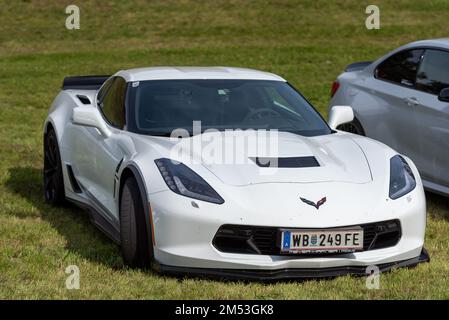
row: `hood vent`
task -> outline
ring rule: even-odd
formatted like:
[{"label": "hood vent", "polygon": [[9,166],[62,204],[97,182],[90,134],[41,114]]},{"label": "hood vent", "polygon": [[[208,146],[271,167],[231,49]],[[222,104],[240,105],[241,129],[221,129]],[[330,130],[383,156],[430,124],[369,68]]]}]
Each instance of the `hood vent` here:
[{"label": "hood vent", "polygon": [[317,160],[314,156],[305,156],[301,157],[284,157],[280,158],[268,157],[261,157],[249,158],[253,161],[260,167],[265,167],[288,168],[302,168],[315,167],[319,167],[320,165]]}]

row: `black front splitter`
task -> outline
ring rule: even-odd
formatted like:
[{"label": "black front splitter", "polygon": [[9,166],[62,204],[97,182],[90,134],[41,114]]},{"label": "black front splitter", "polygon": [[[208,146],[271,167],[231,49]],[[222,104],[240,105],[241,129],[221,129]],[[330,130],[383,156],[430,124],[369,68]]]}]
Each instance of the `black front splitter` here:
[{"label": "black front splitter", "polygon": [[[363,276],[367,276],[367,266],[348,266],[340,267],[318,268],[279,269],[275,270],[234,269],[204,268],[181,267],[158,264],[155,269],[163,274],[175,276],[188,276],[232,280],[268,281],[304,279],[310,279],[331,278],[346,275]],[[375,265],[379,268],[379,272],[387,272],[395,268],[410,267],[414,267],[420,263],[425,262],[429,262],[430,258],[426,249],[423,249],[420,255],[411,259],[390,263]]]}]

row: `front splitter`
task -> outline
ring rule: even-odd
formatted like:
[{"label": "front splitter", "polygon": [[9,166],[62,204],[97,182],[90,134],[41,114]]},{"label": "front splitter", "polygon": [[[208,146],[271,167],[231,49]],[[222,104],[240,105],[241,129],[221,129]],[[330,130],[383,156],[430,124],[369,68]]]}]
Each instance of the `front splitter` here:
[{"label": "front splitter", "polygon": [[[265,270],[241,269],[198,268],[170,266],[158,264],[155,269],[159,272],[165,275],[195,277],[200,277],[229,280],[273,281],[283,280],[310,279],[331,278],[346,275],[363,276],[367,276],[367,266],[350,266],[322,268],[303,268],[287,269]],[[379,272],[387,272],[395,268],[414,267],[420,263],[425,262],[429,262],[430,258],[427,250],[423,248],[420,255],[411,259],[390,263],[375,265],[379,268]]]}]

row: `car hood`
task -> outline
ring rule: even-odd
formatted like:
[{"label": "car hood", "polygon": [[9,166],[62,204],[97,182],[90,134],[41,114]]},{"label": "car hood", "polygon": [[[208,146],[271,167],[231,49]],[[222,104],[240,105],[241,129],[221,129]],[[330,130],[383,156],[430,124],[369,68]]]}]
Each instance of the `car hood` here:
[{"label": "car hood", "polygon": [[[255,148],[248,147],[236,148],[236,141],[242,141],[242,134],[245,141],[250,141],[256,137],[257,132],[239,132],[223,133],[221,132],[205,133],[176,141],[174,139],[149,137],[152,141],[153,146],[157,145],[158,153],[165,157],[180,161],[188,165],[188,161],[192,161],[205,167],[225,184],[236,186],[242,186],[265,183],[303,183],[326,182],[342,182],[362,184],[372,181],[372,176],[367,158],[360,146],[352,139],[353,135],[345,133],[337,133],[312,137],[308,137],[286,132],[277,132],[275,137],[268,141],[274,147],[269,147],[265,144]],[[263,167],[259,164],[267,157],[273,159],[280,158],[291,158],[288,164],[284,166],[279,159],[277,163],[283,167]],[[257,157],[260,161],[257,165]]]}]

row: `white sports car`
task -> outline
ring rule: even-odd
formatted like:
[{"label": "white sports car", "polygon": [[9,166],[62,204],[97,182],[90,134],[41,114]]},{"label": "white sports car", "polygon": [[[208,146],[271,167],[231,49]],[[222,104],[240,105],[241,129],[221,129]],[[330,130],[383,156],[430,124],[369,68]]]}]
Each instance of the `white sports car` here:
[{"label": "white sports car", "polygon": [[255,70],[219,67],[155,67],[120,71],[112,76],[69,77],[64,79],[63,88],[51,106],[44,128],[44,172],[45,198],[49,203],[60,204],[67,200],[89,209],[93,223],[120,245],[125,264],[138,267],[151,266],[160,272],[218,276],[229,278],[273,279],[307,277],[326,277],[344,274],[365,274],[367,267],[375,265],[382,271],[398,266],[411,266],[430,260],[423,246],[426,221],[426,205],[421,179],[413,162],[384,145],[369,138],[334,130],[338,125],[352,121],[353,113],[351,107],[337,106],[331,109],[329,126],[300,93],[279,76]]}]

